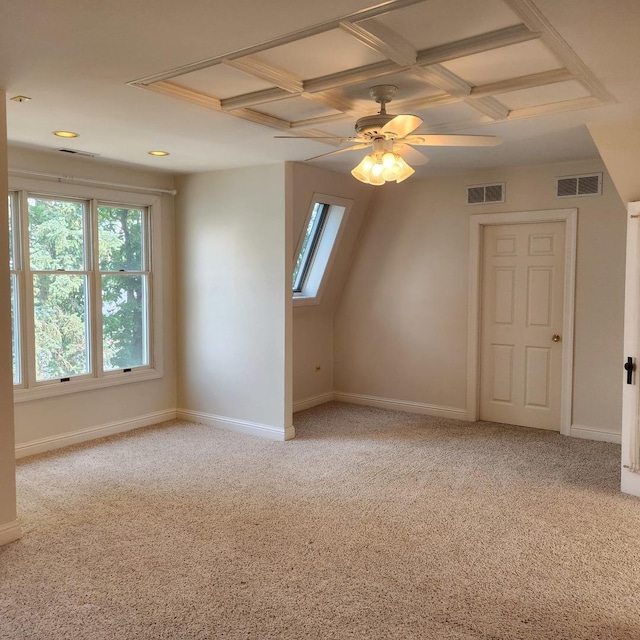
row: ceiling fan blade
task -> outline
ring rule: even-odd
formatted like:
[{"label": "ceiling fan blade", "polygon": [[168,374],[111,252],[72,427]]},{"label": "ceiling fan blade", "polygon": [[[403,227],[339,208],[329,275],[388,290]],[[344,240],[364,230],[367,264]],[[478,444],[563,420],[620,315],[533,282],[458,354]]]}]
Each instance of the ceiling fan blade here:
[{"label": "ceiling fan blade", "polygon": [[363,149],[367,147],[371,146],[370,143],[361,143],[352,146],[340,149],[309,158],[305,160],[305,162],[338,154],[351,151]]},{"label": "ceiling fan blade", "polygon": [[413,166],[416,166],[426,164],[429,160],[429,158],[419,151],[406,144],[396,144],[394,147],[394,151],[403,157],[406,162]]},{"label": "ceiling fan blade", "polygon": [[502,139],[494,136],[474,135],[448,134],[418,134],[405,137],[402,142],[408,144],[422,146],[494,146],[502,143]]},{"label": "ceiling fan blade", "polygon": [[315,139],[322,140],[331,140],[350,141],[354,140],[353,138],[337,136],[298,136],[278,135],[274,136],[274,138],[285,139],[306,139],[311,140]]},{"label": "ceiling fan blade", "polygon": [[393,133],[395,138],[402,138],[408,135],[422,124],[423,120],[417,116],[404,114],[402,115],[397,115],[385,125],[384,125],[380,131],[382,133]]}]

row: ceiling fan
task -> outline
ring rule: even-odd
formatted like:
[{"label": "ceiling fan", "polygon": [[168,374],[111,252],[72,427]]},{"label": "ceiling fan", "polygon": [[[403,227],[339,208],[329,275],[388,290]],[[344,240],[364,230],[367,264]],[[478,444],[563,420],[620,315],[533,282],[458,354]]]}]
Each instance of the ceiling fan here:
[{"label": "ceiling fan", "polygon": [[369,95],[380,104],[380,113],[359,118],[355,124],[356,135],[348,138],[333,136],[322,137],[314,136],[274,136],[280,138],[332,139],[356,144],[307,159],[312,160],[351,151],[372,147],[372,150],[351,172],[354,177],[362,182],[375,185],[381,185],[388,181],[402,182],[416,171],[405,161],[406,157],[414,164],[423,164],[429,160],[425,155],[412,147],[417,146],[494,146],[503,142],[499,137],[478,135],[412,133],[424,122],[420,117],[408,114],[395,115],[387,114],[385,105],[395,97],[397,87],[393,85],[377,85],[370,88]]}]

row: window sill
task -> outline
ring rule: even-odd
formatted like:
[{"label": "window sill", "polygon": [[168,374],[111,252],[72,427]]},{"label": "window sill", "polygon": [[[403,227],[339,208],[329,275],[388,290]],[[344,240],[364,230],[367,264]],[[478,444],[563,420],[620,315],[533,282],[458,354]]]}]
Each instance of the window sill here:
[{"label": "window sill", "polygon": [[28,389],[20,388],[14,388],[14,403],[19,403],[73,393],[88,391],[127,384],[162,378],[162,372],[155,369],[146,369],[141,371],[126,373],[113,373],[101,378],[70,380],[69,382],[49,384]]},{"label": "window sill", "polygon": [[320,301],[318,296],[314,296],[294,295],[293,298],[293,307],[300,306],[305,306],[318,305]]}]

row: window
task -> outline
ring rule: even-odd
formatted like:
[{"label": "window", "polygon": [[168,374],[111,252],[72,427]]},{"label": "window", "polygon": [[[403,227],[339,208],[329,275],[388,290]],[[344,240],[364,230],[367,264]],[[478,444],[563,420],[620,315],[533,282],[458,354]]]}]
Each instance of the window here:
[{"label": "window", "polygon": [[319,299],[326,272],[338,241],[340,232],[344,225],[344,221],[351,205],[351,201],[325,195],[315,194],[298,246],[292,279],[292,288],[295,302],[299,304],[306,304],[316,303]]},{"label": "window", "polygon": [[84,197],[42,194],[25,190],[11,192],[9,196],[9,218],[12,328],[13,332],[13,374],[17,400],[39,397],[150,378],[159,376],[152,340],[152,322],[151,219],[153,206],[136,202],[148,198],[131,194],[118,194],[125,197],[120,202]]},{"label": "window", "polygon": [[313,207],[309,221],[307,225],[301,248],[294,268],[293,279],[293,291],[296,293],[301,293],[318,245],[318,242],[322,232],[329,208],[329,204],[316,202]]}]

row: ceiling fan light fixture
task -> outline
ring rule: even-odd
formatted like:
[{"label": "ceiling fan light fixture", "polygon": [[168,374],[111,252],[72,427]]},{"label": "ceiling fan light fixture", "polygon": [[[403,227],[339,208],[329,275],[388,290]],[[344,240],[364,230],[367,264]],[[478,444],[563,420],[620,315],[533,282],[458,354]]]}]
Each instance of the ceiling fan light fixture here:
[{"label": "ceiling fan light fixture", "polygon": [[399,183],[409,177],[415,172],[413,168],[408,165],[401,156],[395,153],[391,152],[380,153],[379,151],[375,151],[363,158],[361,162],[351,171],[352,175],[361,182],[378,186],[391,181],[395,181]]},{"label": "ceiling fan light fixture", "polygon": [[370,173],[372,168],[375,163],[375,158],[372,158],[371,155],[366,155],[361,161],[351,172],[354,177],[360,181],[367,184],[371,181],[369,179]]},{"label": "ceiling fan light fixture", "polygon": [[398,175],[395,182],[399,183],[405,180],[415,173],[415,170],[409,165],[403,161],[403,166]]}]

